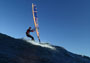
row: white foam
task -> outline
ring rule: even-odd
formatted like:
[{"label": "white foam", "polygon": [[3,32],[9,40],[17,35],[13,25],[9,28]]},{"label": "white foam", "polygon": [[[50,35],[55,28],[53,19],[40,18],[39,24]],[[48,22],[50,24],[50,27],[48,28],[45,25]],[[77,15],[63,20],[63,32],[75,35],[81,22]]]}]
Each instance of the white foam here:
[{"label": "white foam", "polygon": [[49,44],[45,43],[41,43],[34,41],[27,39],[24,38],[24,40],[34,45],[37,45],[43,47],[49,48],[53,50],[55,50],[57,49]]}]

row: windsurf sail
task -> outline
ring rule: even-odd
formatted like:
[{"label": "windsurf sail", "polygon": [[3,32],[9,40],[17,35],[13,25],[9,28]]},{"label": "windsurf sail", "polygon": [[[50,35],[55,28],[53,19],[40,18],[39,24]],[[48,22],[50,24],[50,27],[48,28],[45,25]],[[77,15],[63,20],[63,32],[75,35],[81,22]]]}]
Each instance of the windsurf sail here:
[{"label": "windsurf sail", "polygon": [[39,31],[38,20],[37,13],[37,9],[36,5],[32,3],[32,10],[34,23],[36,31],[37,36],[39,40],[40,43],[40,41]]}]

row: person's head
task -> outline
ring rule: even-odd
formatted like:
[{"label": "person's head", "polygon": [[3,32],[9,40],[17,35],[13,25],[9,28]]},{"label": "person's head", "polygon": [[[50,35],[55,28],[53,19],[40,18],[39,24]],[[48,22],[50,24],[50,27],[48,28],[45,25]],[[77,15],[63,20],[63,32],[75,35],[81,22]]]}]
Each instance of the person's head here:
[{"label": "person's head", "polygon": [[31,27],[28,28],[31,29]]}]

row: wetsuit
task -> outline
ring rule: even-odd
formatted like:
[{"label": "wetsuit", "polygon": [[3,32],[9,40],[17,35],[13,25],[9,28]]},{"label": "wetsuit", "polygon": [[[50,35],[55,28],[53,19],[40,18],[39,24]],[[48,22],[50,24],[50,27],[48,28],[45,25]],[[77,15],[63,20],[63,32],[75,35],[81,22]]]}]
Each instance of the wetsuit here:
[{"label": "wetsuit", "polygon": [[28,33],[33,32],[35,32],[33,30],[29,29],[26,31],[26,35],[32,39],[33,40],[34,40],[33,36],[32,36]]}]

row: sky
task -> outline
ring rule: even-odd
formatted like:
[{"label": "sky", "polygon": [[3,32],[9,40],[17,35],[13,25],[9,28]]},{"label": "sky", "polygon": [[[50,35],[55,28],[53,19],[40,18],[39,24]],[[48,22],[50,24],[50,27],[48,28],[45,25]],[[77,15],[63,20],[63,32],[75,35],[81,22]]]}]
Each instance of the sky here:
[{"label": "sky", "polygon": [[[40,38],[42,42],[47,42],[54,45],[63,47],[69,51],[79,54],[89,56],[90,58],[90,0],[0,0],[0,33],[6,34],[15,38],[25,38],[26,37],[25,33],[29,26],[32,26],[30,27],[34,28],[34,23],[32,13],[32,3],[36,4],[37,5],[38,15],[39,28]],[[38,41],[37,37],[36,32],[30,34],[33,36],[34,36],[35,40]]]}]

